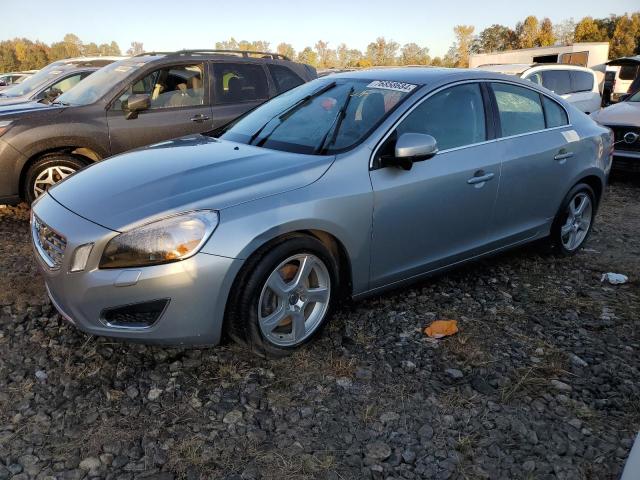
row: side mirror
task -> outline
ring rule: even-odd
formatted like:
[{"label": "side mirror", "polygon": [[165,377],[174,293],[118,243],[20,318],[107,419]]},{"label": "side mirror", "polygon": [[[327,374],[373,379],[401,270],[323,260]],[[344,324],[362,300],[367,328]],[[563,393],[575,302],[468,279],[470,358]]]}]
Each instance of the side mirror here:
[{"label": "side mirror", "polygon": [[405,170],[410,170],[414,162],[423,161],[433,157],[438,153],[437,140],[429,134],[411,133],[406,133],[401,135],[396,142],[394,156],[382,156],[381,161],[382,167],[392,166],[401,168]]},{"label": "side mirror", "polygon": [[146,94],[134,94],[129,97],[127,101],[125,109],[127,113],[126,114],[126,119],[133,119],[137,118],[139,112],[149,109],[151,102],[150,95]]}]

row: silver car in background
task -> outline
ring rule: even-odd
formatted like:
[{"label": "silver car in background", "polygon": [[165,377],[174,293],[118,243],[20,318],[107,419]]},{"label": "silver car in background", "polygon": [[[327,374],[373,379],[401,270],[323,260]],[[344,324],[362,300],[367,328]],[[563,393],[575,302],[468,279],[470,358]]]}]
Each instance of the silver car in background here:
[{"label": "silver car in background", "polygon": [[52,301],[63,316],[87,333],[147,342],[182,344],[217,344],[224,334],[243,341],[259,354],[283,355],[306,342],[325,324],[333,306],[342,297],[362,298],[468,261],[546,237],[561,255],[574,254],[587,240],[611,165],[612,133],[551,93],[530,82],[484,71],[411,68],[350,72],[312,81],[269,101],[228,126],[207,136],[189,136],[111,158],[63,180],[34,204],[32,214],[33,245]]}]

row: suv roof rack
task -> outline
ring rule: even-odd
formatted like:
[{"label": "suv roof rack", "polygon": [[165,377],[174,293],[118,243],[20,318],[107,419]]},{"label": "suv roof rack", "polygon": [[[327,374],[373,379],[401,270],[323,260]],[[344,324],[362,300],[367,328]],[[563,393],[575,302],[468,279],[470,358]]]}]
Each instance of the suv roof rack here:
[{"label": "suv roof rack", "polygon": [[184,50],[172,51],[161,51],[145,52],[134,56],[137,57],[151,55],[187,55],[210,54],[220,54],[241,56],[248,59],[250,55],[259,55],[265,58],[277,59],[290,61],[290,58],[284,55],[276,53],[259,51],[239,50],[209,49],[182,49]]}]

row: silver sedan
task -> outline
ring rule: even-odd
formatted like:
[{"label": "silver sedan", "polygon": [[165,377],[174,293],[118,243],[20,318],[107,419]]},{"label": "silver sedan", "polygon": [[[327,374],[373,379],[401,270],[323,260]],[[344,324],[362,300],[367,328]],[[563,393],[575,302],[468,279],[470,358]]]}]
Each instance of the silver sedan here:
[{"label": "silver sedan", "polygon": [[349,72],[313,81],[273,99],[220,130],[166,142],[100,162],[54,186],[34,204],[31,223],[34,248],[52,301],[63,316],[85,332],[146,342],[181,344],[217,344],[224,334],[244,342],[259,354],[282,355],[310,340],[326,322],[335,303],[343,297],[361,298],[413,281],[468,261],[546,237],[560,255],[572,255],[585,243],[605,189],[611,162],[613,135],[554,94],[529,82],[483,71],[438,69],[392,69]]}]

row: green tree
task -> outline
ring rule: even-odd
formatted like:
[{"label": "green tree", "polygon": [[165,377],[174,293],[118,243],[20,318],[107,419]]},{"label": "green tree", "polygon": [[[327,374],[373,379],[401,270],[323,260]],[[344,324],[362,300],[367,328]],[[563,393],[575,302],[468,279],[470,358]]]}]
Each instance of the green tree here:
[{"label": "green tree", "polygon": [[596,42],[608,40],[605,32],[603,32],[598,24],[592,17],[588,16],[580,20],[576,26],[573,40],[576,42]]},{"label": "green tree", "polygon": [[478,49],[482,52],[491,52],[509,50],[517,47],[517,37],[515,32],[511,28],[498,24],[494,24],[486,28],[478,35]]},{"label": "green tree", "polygon": [[0,72],[7,72],[14,71],[19,69],[19,63],[17,58],[15,54],[15,50],[12,42],[7,40],[8,41],[0,41]]},{"label": "green tree", "polygon": [[77,35],[71,33],[67,33],[63,38],[63,42],[65,46],[67,58],[77,57],[83,55],[83,43]]},{"label": "green tree", "polygon": [[638,40],[640,36],[640,18],[631,17],[626,14],[618,17],[613,35],[610,41],[610,56],[613,58],[628,56],[635,54],[638,44]]},{"label": "green tree", "polygon": [[536,42],[538,46],[549,46],[554,45],[556,41],[556,37],[553,28],[553,24],[549,18],[544,18],[540,26],[540,30]]},{"label": "green tree", "polygon": [[95,56],[100,54],[100,52],[99,48],[96,43],[92,42],[89,43],[85,45],[84,44],[83,54],[87,56]]},{"label": "green tree", "polygon": [[571,19],[565,20],[555,25],[554,26],[554,34],[557,40],[560,45],[568,45],[574,43],[574,37],[576,25],[572,18]]},{"label": "green tree", "polygon": [[404,45],[401,50],[400,57],[400,64],[405,65],[428,65],[430,61],[429,53],[429,49],[420,47],[418,44],[412,42]]},{"label": "green tree", "polygon": [[470,51],[474,37],[473,35],[475,27],[471,25],[458,25],[454,27],[454,33],[456,37],[456,42],[454,48],[455,53],[452,55],[455,59],[455,66],[465,68],[469,67],[469,57]]},{"label": "green tree", "polygon": [[315,49],[317,53],[318,63],[318,67],[323,68],[331,68],[337,66],[337,56],[335,50],[329,49],[329,43],[321,40],[315,43]]},{"label": "green tree", "polygon": [[519,48],[532,48],[536,46],[537,41],[539,34],[539,24],[538,19],[534,16],[528,16],[523,22],[519,22],[516,27],[516,32],[518,39],[518,44]]},{"label": "green tree", "polygon": [[367,47],[365,56],[372,66],[388,66],[396,64],[396,56],[399,48],[399,44],[392,40],[387,41],[384,37],[378,37],[375,42],[370,43]]},{"label": "green tree", "polygon": [[298,61],[316,67],[318,66],[318,62],[317,53],[310,47],[305,47],[298,55]]},{"label": "green tree", "polygon": [[132,56],[139,55],[145,52],[142,42],[133,41],[132,43],[131,41],[130,47],[127,51],[127,55]]},{"label": "green tree", "polygon": [[291,59],[295,59],[296,55],[295,49],[294,49],[292,45],[288,43],[283,42],[277,45],[276,52],[287,57]]}]

